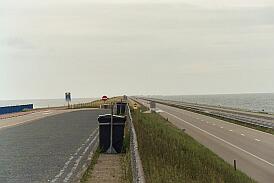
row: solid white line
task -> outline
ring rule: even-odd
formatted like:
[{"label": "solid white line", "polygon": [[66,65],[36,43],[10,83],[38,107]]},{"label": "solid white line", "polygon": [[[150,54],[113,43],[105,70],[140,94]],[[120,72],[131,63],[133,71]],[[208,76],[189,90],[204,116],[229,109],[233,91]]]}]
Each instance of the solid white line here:
[{"label": "solid white line", "polygon": [[216,136],[217,135],[214,135],[209,132],[207,132],[207,131],[200,128],[182,119],[170,113],[166,112],[168,114],[189,125],[209,135],[229,145],[249,155],[269,165],[273,167],[274,167],[274,164],[264,159],[249,152],[229,142],[221,138]]},{"label": "solid white line", "polygon": [[88,145],[85,149],[84,151],[78,158],[75,162],[73,167],[69,173],[67,175],[63,181],[64,182],[68,182],[73,174],[76,170],[79,165],[80,162],[82,158],[86,153],[90,147],[94,142],[97,138],[99,134],[99,132],[98,132],[93,139]]},{"label": "solid white line", "polygon": [[[224,120],[220,120],[216,118],[205,115],[202,116],[212,119],[218,120],[222,122],[230,125],[235,126],[239,128],[245,128],[245,129],[253,131],[259,133],[273,137],[273,135],[269,133],[264,132],[259,130],[254,129],[240,125],[229,122]],[[161,104],[162,105],[166,107],[174,108],[178,110],[179,109],[181,108],[172,107],[167,105]],[[185,111],[190,113],[192,114],[196,114],[197,116],[197,113],[188,111]],[[178,112],[185,115],[183,112],[179,111]],[[183,110],[182,108],[181,110]],[[191,115],[190,116],[191,118]]]},{"label": "solid white line", "polygon": [[[85,144],[84,145],[82,144],[76,151],[68,160],[60,171],[59,174],[58,174],[49,182],[53,183],[57,182],[59,178],[63,175],[65,171],[68,167],[68,166],[72,161],[75,156],[77,156],[81,149],[83,148]],[[74,167],[73,168],[69,174],[68,174],[64,180],[64,182],[69,180],[74,171]],[[88,140],[91,140],[89,139],[95,135],[98,130],[98,128],[96,128],[90,135],[86,141],[87,144]],[[78,160],[75,161],[77,162],[73,165],[76,166],[75,170],[77,167],[79,163],[79,162],[77,163]],[[93,140],[97,138],[98,134],[93,138],[92,143],[94,142]]]}]

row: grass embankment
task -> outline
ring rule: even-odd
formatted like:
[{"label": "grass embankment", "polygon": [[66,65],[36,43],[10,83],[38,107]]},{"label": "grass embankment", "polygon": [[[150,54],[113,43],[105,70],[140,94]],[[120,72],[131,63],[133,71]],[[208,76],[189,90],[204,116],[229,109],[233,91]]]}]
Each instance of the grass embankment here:
[{"label": "grass embankment", "polygon": [[196,141],[191,137],[174,126],[159,115],[155,113],[147,114],[142,113],[136,110],[133,114],[135,128],[137,133],[139,150],[147,183],[172,182],[183,182],[190,183],[194,182],[201,183],[221,183],[225,182],[234,183],[247,183],[256,182],[241,172],[239,171],[235,171],[234,168],[208,149]]},{"label": "grass embankment", "polygon": [[117,97],[110,98],[106,101],[101,100],[97,100],[90,102],[86,103],[76,104],[71,105],[71,108],[75,109],[84,108],[101,108],[99,107],[103,104],[109,104],[119,102],[121,101],[122,97],[119,96]]},{"label": "grass embankment", "polygon": [[274,129],[263,127],[251,124],[246,123],[239,121],[226,118],[218,116],[217,116],[213,114],[208,113],[197,110],[195,110],[192,108],[180,106],[177,105],[159,102],[160,103],[165,104],[163,105],[167,105],[169,106],[178,108],[193,112],[208,116],[218,119],[239,125],[254,129],[264,132],[274,135]]},{"label": "grass embankment", "polygon": [[131,160],[130,143],[130,135],[128,125],[130,124],[126,123],[125,129],[124,134],[125,132],[124,139],[124,143],[122,153],[123,153],[122,162],[123,175],[122,180],[123,183],[131,183],[133,182],[132,175]]}]

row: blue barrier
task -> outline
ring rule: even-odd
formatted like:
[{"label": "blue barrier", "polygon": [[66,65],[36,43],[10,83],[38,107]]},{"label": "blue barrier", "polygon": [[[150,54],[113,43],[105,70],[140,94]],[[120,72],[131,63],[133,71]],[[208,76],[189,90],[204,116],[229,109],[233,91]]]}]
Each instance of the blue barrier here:
[{"label": "blue barrier", "polygon": [[0,115],[3,114],[13,113],[17,112],[21,112],[28,109],[30,110],[33,109],[33,104],[28,104],[24,105],[10,106],[0,107]]}]

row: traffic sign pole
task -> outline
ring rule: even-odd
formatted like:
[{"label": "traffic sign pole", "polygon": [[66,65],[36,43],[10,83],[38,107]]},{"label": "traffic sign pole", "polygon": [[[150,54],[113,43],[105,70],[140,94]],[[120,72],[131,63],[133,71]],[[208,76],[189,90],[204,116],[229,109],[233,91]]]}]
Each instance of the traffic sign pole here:
[{"label": "traffic sign pole", "polygon": [[113,111],[114,107],[114,106],[115,105],[111,104],[111,117],[110,132],[110,146],[108,150],[107,151],[108,154],[116,154],[117,153],[113,147],[113,116],[114,110]]},{"label": "traffic sign pole", "polygon": [[65,94],[65,98],[68,103],[68,110],[70,106],[71,97],[71,93],[70,92],[66,92]]}]

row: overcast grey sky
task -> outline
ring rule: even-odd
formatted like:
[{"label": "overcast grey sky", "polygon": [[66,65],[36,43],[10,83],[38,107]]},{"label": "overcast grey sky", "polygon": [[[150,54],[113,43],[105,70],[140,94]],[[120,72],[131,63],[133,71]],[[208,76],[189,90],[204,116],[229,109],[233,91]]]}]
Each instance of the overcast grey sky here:
[{"label": "overcast grey sky", "polygon": [[105,94],[110,96],[122,94],[134,95],[141,94],[204,94],[227,93],[264,92],[274,92],[274,0],[144,0],[46,0],[42,1],[32,0],[0,0],[0,99],[60,98],[62,98],[65,91],[71,91],[73,97],[93,97]]}]

